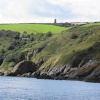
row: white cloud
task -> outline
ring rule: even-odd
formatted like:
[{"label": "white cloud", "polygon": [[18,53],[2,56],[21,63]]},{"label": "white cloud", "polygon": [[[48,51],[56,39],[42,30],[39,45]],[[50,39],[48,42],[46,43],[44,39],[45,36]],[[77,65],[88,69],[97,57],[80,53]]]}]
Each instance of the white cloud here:
[{"label": "white cloud", "polygon": [[[60,21],[58,22],[73,21],[99,21],[100,19],[100,15],[99,10],[100,12],[100,5],[99,7],[100,1],[100,0],[0,0],[0,23],[14,23],[25,22],[29,23],[34,22],[53,22],[53,19],[57,18]],[[50,7],[51,5],[51,9]]]},{"label": "white cloud", "polygon": [[[99,7],[100,1],[100,0],[78,0],[78,3],[77,0],[70,0],[70,8],[71,8],[73,13],[77,14],[79,17],[83,17],[88,19],[92,18],[96,18],[97,19],[100,14],[99,12],[100,10],[100,5]],[[72,1],[74,2],[71,2]]]},{"label": "white cloud", "polygon": [[3,22],[21,22],[22,21],[23,22],[29,18],[30,18],[29,12],[29,8],[32,1],[33,0],[8,0],[10,1],[6,0],[3,0],[3,3],[5,3],[5,8],[4,6],[1,10],[0,8],[0,21]]},{"label": "white cloud", "polygon": [[96,21],[100,20],[100,16],[99,18],[100,14],[100,7],[99,3],[100,5],[100,0],[48,0],[48,2],[49,2],[56,5],[62,6],[66,9],[69,7],[71,11],[76,17],[76,18],[69,19],[69,21],[94,21],[98,20]]}]

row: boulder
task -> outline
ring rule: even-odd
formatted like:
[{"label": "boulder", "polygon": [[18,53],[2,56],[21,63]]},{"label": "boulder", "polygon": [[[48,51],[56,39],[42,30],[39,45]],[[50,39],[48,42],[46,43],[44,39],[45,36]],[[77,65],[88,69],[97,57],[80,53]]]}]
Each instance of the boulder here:
[{"label": "boulder", "polygon": [[40,76],[40,72],[38,71],[34,72],[31,74],[31,78],[32,77],[38,78]]},{"label": "boulder", "polygon": [[5,71],[4,74],[4,76],[8,76],[10,73],[11,72]]},{"label": "boulder", "polygon": [[100,82],[100,65],[98,65],[97,68],[95,68],[91,74],[85,79],[85,81],[96,82]]},{"label": "boulder", "polygon": [[31,73],[29,72],[30,73],[25,73],[20,76],[21,77],[31,77]]},{"label": "boulder", "polygon": [[5,74],[2,72],[0,72],[0,76],[3,76]]},{"label": "boulder", "polygon": [[21,75],[26,73],[30,73],[28,72],[32,73],[37,70],[36,69],[37,65],[34,63],[30,61],[22,61],[20,62],[16,65],[12,71],[13,75],[16,76],[20,74]]},{"label": "boulder", "polygon": [[0,65],[2,65],[3,61],[2,57],[1,59],[0,57]]}]

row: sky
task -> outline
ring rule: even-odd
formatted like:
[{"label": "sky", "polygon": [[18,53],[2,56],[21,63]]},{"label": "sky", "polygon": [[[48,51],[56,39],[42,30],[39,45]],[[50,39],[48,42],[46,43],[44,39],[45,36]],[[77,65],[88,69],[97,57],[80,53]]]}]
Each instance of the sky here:
[{"label": "sky", "polygon": [[96,21],[100,21],[100,0],[0,0],[0,23],[50,23],[54,22],[54,19],[57,19],[57,22],[85,22]]}]

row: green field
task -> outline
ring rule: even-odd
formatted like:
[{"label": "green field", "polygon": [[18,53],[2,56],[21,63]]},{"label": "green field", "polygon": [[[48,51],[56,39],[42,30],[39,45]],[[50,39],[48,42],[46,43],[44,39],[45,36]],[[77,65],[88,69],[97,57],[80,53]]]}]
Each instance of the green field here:
[{"label": "green field", "polygon": [[100,25],[100,22],[94,22],[96,23],[91,23],[83,25],[80,27],[86,26],[84,27],[93,26]]},{"label": "green field", "polygon": [[53,33],[58,33],[62,31],[69,29],[67,28],[61,27],[52,25],[40,24],[0,24],[0,30],[8,30],[17,31],[21,33],[24,31],[26,31],[28,34],[33,33],[48,33],[46,32],[51,31]]}]

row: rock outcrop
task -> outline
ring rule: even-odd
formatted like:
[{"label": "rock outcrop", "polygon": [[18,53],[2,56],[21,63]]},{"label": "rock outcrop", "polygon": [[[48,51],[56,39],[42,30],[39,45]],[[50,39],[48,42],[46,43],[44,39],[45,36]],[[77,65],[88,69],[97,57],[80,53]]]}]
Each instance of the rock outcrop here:
[{"label": "rock outcrop", "polygon": [[12,76],[22,75],[26,73],[30,73],[28,72],[32,73],[37,70],[36,69],[37,65],[34,63],[30,61],[22,61],[17,64],[9,75],[11,76],[14,75]]},{"label": "rock outcrop", "polygon": [[63,80],[61,79],[68,80],[80,80],[87,81],[96,82],[100,82],[100,62],[95,60],[90,60],[90,61],[86,63],[81,67],[76,67],[78,68],[74,67],[76,68],[71,67],[71,65],[68,65],[70,64],[60,67],[54,67],[51,69],[50,67],[47,71],[47,69],[40,70],[33,73],[32,76],[33,77],[44,79],[59,79]]},{"label": "rock outcrop", "polygon": [[[83,65],[81,61],[80,60],[79,64],[76,65],[79,67],[74,67],[72,66],[73,60],[72,63],[65,65],[61,67],[62,66],[56,67],[58,66],[53,67],[49,67],[41,69],[42,70],[37,69],[37,65],[34,63],[30,61],[22,61],[15,66],[12,72],[7,74],[7,76],[12,76],[27,77],[34,77],[40,79],[51,79],[70,80],[68,79],[73,80],[79,80],[95,82],[100,82],[100,61],[90,59],[90,60],[86,62]],[[79,65],[81,65],[82,64],[81,68]],[[76,63],[75,59],[74,60]],[[6,75],[5,73],[4,75]]]},{"label": "rock outcrop", "polygon": [[0,76],[3,76],[5,74],[2,72],[0,72]]}]

